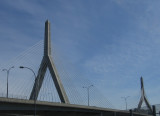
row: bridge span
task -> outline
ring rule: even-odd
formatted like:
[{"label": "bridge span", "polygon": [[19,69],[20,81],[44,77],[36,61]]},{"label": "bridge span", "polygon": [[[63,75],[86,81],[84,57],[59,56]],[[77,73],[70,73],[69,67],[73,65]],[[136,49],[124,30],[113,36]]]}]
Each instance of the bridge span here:
[{"label": "bridge span", "polygon": [[[37,101],[36,104],[37,115],[42,116],[50,116],[54,115],[55,116],[151,116],[149,115],[145,115],[137,113],[133,113],[132,111],[125,111],[110,109],[106,108],[102,108],[93,106],[87,106],[71,104],[62,103],[48,102],[41,101]],[[27,100],[8,98],[0,98],[0,115],[7,116],[17,116],[17,114],[20,115],[33,115],[34,113],[34,101],[32,100]]]}]

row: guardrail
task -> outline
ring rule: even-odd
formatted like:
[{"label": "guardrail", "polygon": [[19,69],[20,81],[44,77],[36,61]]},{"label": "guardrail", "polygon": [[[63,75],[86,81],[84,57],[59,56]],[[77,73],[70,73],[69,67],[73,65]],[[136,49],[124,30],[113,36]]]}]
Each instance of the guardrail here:
[{"label": "guardrail", "polygon": [[[27,96],[18,95],[12,94],[8,94],[8,98],[9,98],[22,99],[27,100]],[[0,93],[0,97],[3,98],[7,98],[7,94],[5,93]]]}]

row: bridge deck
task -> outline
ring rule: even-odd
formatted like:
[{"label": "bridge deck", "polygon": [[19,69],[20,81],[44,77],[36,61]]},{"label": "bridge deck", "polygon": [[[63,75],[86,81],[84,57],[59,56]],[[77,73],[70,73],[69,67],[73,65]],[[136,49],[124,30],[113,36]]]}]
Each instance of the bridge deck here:
[{"label": "bridge deck", "polygon": [[[128,111],[115,110],[113,109],[103,108],[91,106],[87,106],[71,104],[58,103],[50,102],[46,102],[38,101],[36,102],[36,106],[37,114],[38,114],[42,116],[50,116],[54,114],[54,116],[63,116],[61,115],[70,116],[130,116],[130,112]],[[0,98],[0,113],[7,114],[21,114],[30,115],[34,113],[34,101],[32,100],[25,100],[6,98]],[[135,113],[134,112],[134,116],[146,116],[146,115]]]}]

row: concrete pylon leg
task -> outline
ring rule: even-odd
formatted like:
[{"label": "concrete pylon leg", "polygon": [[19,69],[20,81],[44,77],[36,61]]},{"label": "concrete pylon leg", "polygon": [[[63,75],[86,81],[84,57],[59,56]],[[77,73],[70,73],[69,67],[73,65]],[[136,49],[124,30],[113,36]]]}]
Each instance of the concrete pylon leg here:
[{"label": "concrete pylon leg", "polygon": [[34,100],[35,92],[35,88],[36,90],[36,99],[37,99],[40,89],[42,85],[42,81],[43,82],[47,67],[47,62],[46,64],[45,59],[43,59],[40,66],[37,77],[36,78],[36,82],[34,84],[30,97],[31,100]]},{"label": "concrete pylon leg", "polygon": [[44,55],[39,69],[38,74],[36,78],[36,83],[35,81],[34,86],[31,93],[30,98],[32,100],[34,100],[35,90],[36,87],[36,99],[37,99],[39,92],[43,82],[44,78],[47,68],[48,67],[50,72],[56,88],[59,95],[59,97],[61,101],[61,102],[65,103],[69,103],[69,100],[66,93],[64,88],[57,71],[52,58],[51,52],[51,48],[50,31],[50,24],[48,20],[45,23],[45,31],[44,48]]},{"label": "concrete pylon leg", "polygon": [[144,100],[144,96],[143,98],[142,95],[140,101],[138,105],[138,109],[140,109],[142,104]]},{"label": "concrete pylon leg", "polygon": [[53,80],[58,93],[61,100],[61,102],[65,103],[69,103],[69,101],[64,88],[62,83],[57,72],[54,64],[51,55],[49,58],[48,56],[49,64],[48,62],[48,67],[49,69]]}]

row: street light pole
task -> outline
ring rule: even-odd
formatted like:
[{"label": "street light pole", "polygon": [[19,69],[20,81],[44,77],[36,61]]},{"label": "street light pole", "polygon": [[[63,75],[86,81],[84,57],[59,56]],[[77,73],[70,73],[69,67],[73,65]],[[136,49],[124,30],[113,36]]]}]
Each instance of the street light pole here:
[{"label": "street light pole", "polygon": [[123,98],[125,100],[126,108],[127,111],[127,99],[131,96],[126,96],[128,97],[120,97]]},{"label": "street light pole", "polygon": [[34,106],[35,110],[34,108],[35,113],[34,111],[34,116],[36,116],[36,104],[37,92],[36,93],[37,88],[36,79],[36,75],[34,71],[32,70],[34,69],[32,69],[28,67],[20,66],[19,68],[23,69],[24,68],[29,69],[31,71],[32,71],[32,72],[34,75],[35,79],[35,83],[36,85],[34,89],[34,94],[35,92],[34,99]]},{"label": "street light pole", "polygon": [[8,84],[9,72],[13,67],[14,69],[14,66],[13,66],[8,69],[4,69],[1,71],[6,71],[7,73],[7,99],[8,97]]},{"label": "street light pole", "polygon": [[82,87],[87,89],[88,99],[88,107],[89,105],[89,100],[90,96],[89,91],[90,87],[93,87],[93,85],[89,85],[91,86]]}]

